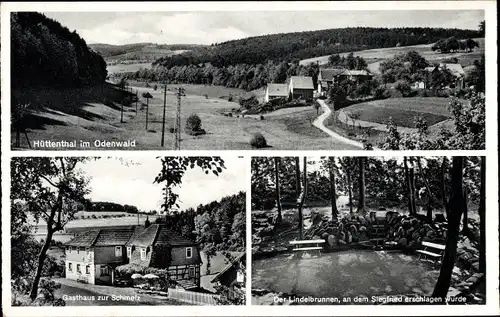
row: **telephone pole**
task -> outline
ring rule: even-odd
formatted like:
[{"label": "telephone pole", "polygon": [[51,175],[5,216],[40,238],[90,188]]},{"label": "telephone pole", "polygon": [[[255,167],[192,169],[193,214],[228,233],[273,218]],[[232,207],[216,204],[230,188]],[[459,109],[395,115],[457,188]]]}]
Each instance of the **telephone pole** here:
[{"label": "telephone pole", "polygon": [[181,115],[180,117],[181,109],[181,96],[185,96],[185,92],[184,88],[180,87],[179,86],[177,94],[176,92],[177,100],[176,116],[175,129],[175,134],[173,148],[175,150],[180,150],[181,134]]},{"label": "telephone pole", "polygon": [[162,126],[162,130],[161,145],[163,148],[164,144],[165,126],[166,107],[167,89],[167,84],[165,84],[164,87],[164,100],[163,113]]}]

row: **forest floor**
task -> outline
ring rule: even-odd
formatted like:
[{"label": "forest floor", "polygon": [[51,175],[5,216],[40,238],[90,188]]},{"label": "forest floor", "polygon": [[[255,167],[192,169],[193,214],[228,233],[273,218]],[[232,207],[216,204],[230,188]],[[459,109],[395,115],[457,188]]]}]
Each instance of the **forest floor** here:
[{"label": "forest floor", "polygon": [[[148,127],[146,131],[146,106],[139,103],[137,114],[135,104],[124,108],[123,122],[120,122],[121,105],[107,106],[98,100],[81,100],[67,107],[64,101],[72,98],[71,94],[55,101],[50,105],[33,113],[30,127],[27,131],[29,138],[34,149],[68,150],[140,150],[171,149],[174,135],[168,131],[174,127],[175,109],[177,98],[172,87],[167,93],[167,102],[164,147],[161,147],[161,139],[163,108],[163,91],[144,87],[132,87],[140,96],[147,91],[154,96],[149,100]],[[315,108],[295,108],[282,115],[266,114],[263,120],[253,118],[233,117],[224,116],[223,112],[240,108],[239,103],[225,100],[231,91],[224,92],[224,87],[217,88],[221,94],[217,97],[207,97],[192,93],[182,97],[181,122],[181,150],[252,150],[249,142],[254,134],[260,132],[266,139],[270,150],[297,150],[357,149],[335,140],[310,124],[317,116]],[[193,137],[183,132],[187,117],[192,114],[198,115],[207,134]],[[34,142],[43,140],[75,142],[77,147],[62,147],[56,148],[34,147]],[[135,147],[123,144],[105,148],[95,143],[96,140],[121,142],[126,141],[135,141]],[[28,145],[23,134],[21,137],[21,149],[27,149]],[[81,146],[80,141],[90,142],[89,146]],[[15,143],[15,133],[11,134],[11,143]],[[190,90],[195,89],[192,84]]]}]

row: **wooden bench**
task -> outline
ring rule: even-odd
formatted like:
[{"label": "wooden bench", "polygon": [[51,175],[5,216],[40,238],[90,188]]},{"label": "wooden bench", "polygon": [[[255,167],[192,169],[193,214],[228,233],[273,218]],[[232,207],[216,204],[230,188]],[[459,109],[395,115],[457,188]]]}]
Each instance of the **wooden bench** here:
[{"label": "wooden bench", "polygon": [[[423,241],[421,245],[425,248],[421,250],[416,250],[419,254],[419,260],[422,256],[426,256],[432,258],[436,264],[443,257],[446,246],[444,245],[429,242]],[[429,251],[429,249],[431,250],[433,251]]]},{"label": "wooden bench", "polygon": [[[291,251],[302,251],[315,250],[319,250],[323,249],[323,247],[319,245],[325,243],[325,240],[321,239],[317,239],[315,240],[296,240],[290,241],[290,245],[294,245],[294,249]],[[299,247],[303,245],[313,245],[315,246],[311,246]]]}]

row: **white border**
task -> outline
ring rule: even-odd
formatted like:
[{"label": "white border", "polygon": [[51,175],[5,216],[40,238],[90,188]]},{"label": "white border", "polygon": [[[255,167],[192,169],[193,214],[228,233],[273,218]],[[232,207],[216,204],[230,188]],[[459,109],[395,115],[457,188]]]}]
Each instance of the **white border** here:
[{"label": "white border", "polygon": [[[273,315],[280,316],[303,315],[356,315],[360,314],[373,315],[453,315],[500,314],[499,304],[498,281],[499,254],[498,243],[498,206],[497,99],[497,48],[496,37],[497,23],[496,6],[494,1],[429,1],[397,2],[386,1],[382,2],[207,2],[200,3],[186,2],[157,3],[147,2],[123,2],[118,5],[114,2],[91,3],[87,2],[57,3],[53,2],[41,3],[1,3],[2,91],[2,207],[2,254],[4,260],[2,264],[2,294],[4,314],[8,316],[76,316],[80,315],[95,316],[115,316],[119,315],[140,316],[148,315],[153,316],[175,315],[182,316],[197,315],[201,316],[212,315],[230,316],[237,315]],[[363,156],[444,155],[450,156],[461,155],[487,155],[487,161],[486,216],[487,222],[487,305],[427,306],[423,305],[405,306],[263,306],[251,306],[251,296],[247,296],[247,307],[229,306],[167,306],[153,306],[123,307],[117,306],[81,307],[10,307],[10,226],[9,199],[10,187],[9,160],[11,156],[113,156],[135,157],[175,155],[196,155],[245,156],[248,162],[247,215],[247,295],[250,295],[251,275],[250,257],[251,253],[250,207],[250,156],[293,156],[304,155],[311,156],[332,155],[332,151],[145,151],[10,151],[10,20],[9,15],[11,11],[106,11],[110,12],[123,11],[281,11],[365,10],[449,10],[480,9],[485,10],[486,32],[486,69],[487,133],[487,151],[335,151],[335,156]]]}]

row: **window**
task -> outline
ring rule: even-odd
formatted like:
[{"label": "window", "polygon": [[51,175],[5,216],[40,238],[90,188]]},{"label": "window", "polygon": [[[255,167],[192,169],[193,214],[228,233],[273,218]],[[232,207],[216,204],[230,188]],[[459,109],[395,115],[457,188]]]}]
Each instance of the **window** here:
[{"label": "window", "polygon": [[81,271],[80,264],[78,264],[77,263],[76,268],[77,273],[81,273]]},{"label": "window", "polygon": [[120,246],[116,246],[115,249],[115,256],[117,257],[121,257],[122,255],[122,247]]},{"label": "window", "polygon": [[186,247],[186,258],[192,258],[192,247],[188,247],[187,249]]},{"label": "window", "polygon": [[131,258],[132,248],[133,247],[127,247],[127,257],[130,258]]},{"label": "window", "polygon": [[73,271],[72,264],[71,262],[68,262],[68,271],[71,272]]},{"label": "window", "polygon": [[195,276],[195,269],[194,267],[190,267],[189,270],[189,278],[194,278]]},{"label": "window", "polygon": [[69,246],[69,253],[73,252],[72,251],[72,246]]},{"label": "window", "polygon": [[109,275],[109,270],[107,266],[101,266],[100,270],[100,274],[101,276],[105,276]]},{"label": "window", "polygon": [[90,255],[90,248],[88,247],[85,248],[86,255]]},{"label": "window", "polygon": [[86,274],[90,274],[90,265],[86,265]]},{"label": "window", "polygon": [[146,258],[146,248],[141,248],[141,260],[145,260]]},{"label": "window", "polygon": [[80,251],[80,247],[77,247],[76,249],[77,253],[78,255]]}]

